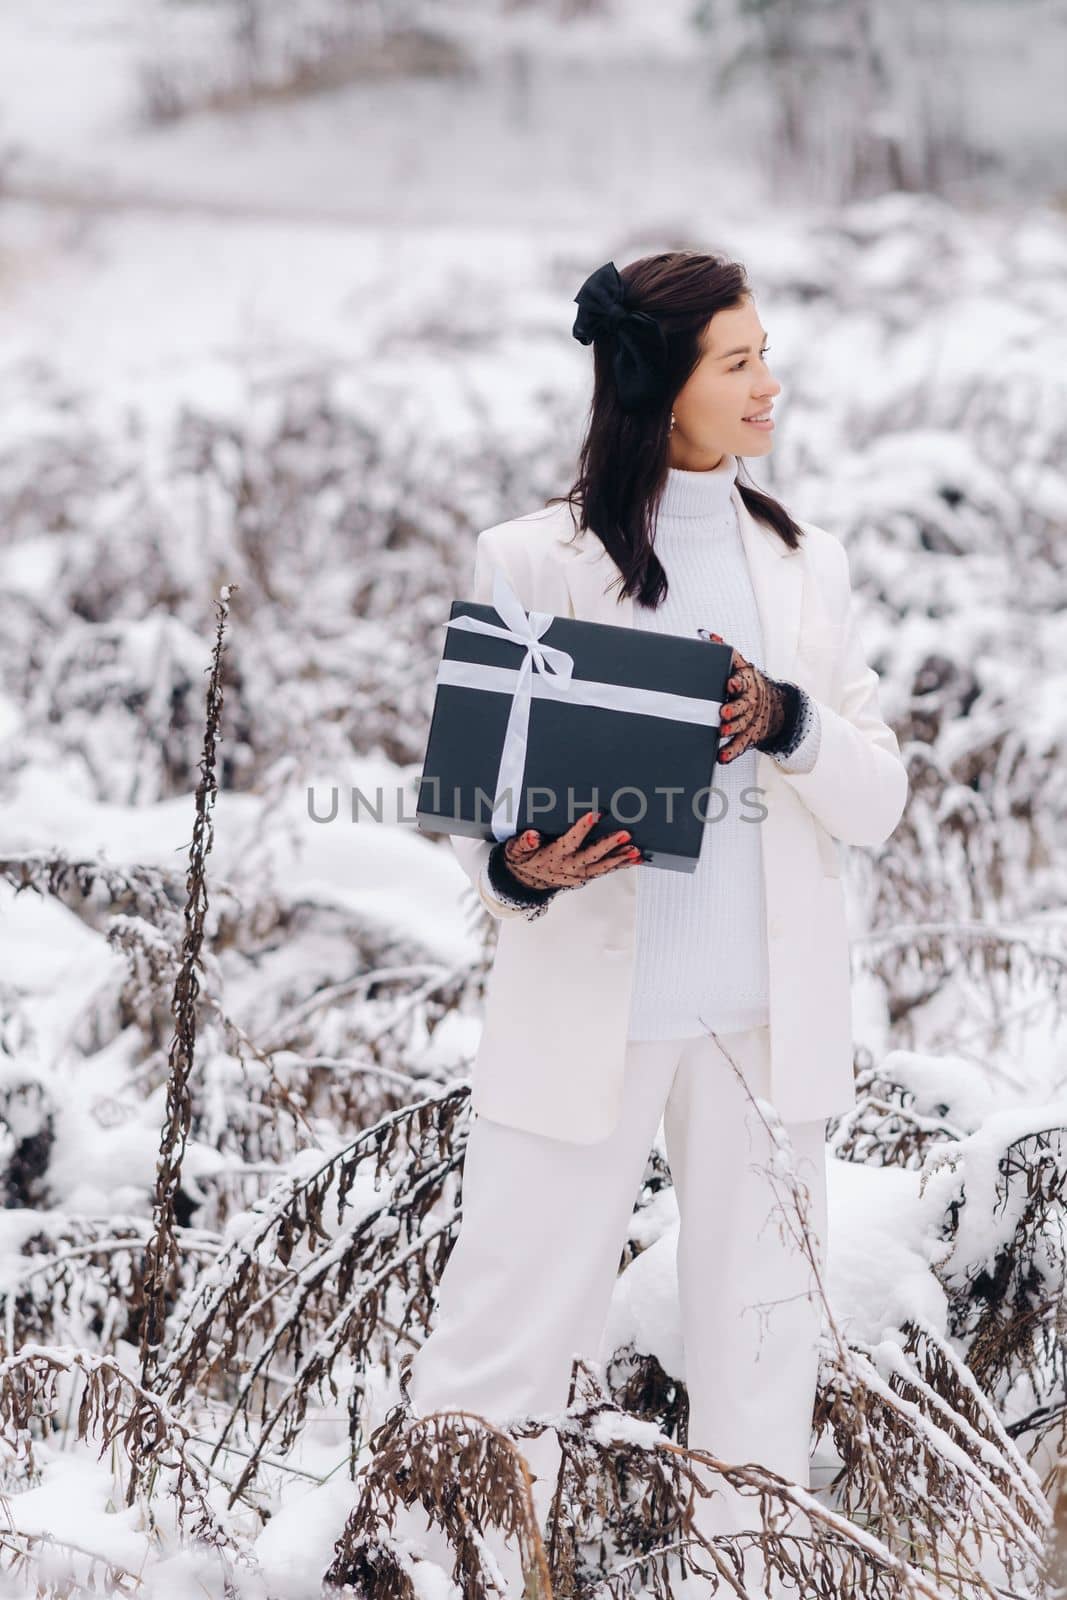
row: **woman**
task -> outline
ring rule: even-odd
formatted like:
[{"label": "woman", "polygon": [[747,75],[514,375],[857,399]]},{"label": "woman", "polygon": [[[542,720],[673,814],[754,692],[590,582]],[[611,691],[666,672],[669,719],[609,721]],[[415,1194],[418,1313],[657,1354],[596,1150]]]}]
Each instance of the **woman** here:
[{"label": "woman", "polygon": [[[821,1257],[826,1250],[825,1118],[854,1104],[847,935],[837,842],[877,846],[893,832],[907,800],[907,775],[857,633],[845,550],[833,534],[793,518],[770,496],[737,480],[740,458],[771,453],[778,383],[766,363],[766,338],[741,264],[708,254],[673,252],[597,269],[579,290],[574,336],[594,349],[594,399],[571,494],[478,535],[473,598],[490,602],[494,569],[502,570],[526,609],[722,641],[735,652],[721,722],[717,795],[693,874],[644,867],[625,827],[589,843],[597,815],[590,810],[557,840],[526,833],[497,843],[452,835],[457,857],[500,927],[472,1084],[473,1119],[462,1178],[462,1226],[438,1288],[436,1325],[411,1362],[409,1393],[415,1415],[460,1406],[496,1420],[564,1409],[574,1355],[609,1357],[599,1346],[637,1190],[661,1120],[681,1218],[676,1257],[689,1406],[688,1444],[734,1462],[756,1460],[806,1487],[821,1317],[806,1258],[773,1213],[777,1197],[766,1168],[772,1146],[749,1095],[770,1099],[785,1125],[810,1202],[807,1221]],[[757,1502],[720,1496],[698,1503],[701,1526],[714,1533],[752,1526]],[[558,1451],[550,1431],[527,1447],[542,1516],[552,1495]]]}]

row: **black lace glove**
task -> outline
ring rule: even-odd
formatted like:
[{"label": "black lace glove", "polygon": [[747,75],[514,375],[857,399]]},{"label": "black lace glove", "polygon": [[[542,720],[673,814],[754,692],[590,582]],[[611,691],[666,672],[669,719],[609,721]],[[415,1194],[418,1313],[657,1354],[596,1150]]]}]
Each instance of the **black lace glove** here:
[{"label": "black lace glove", "polygon": [[[808,698],[798,686],[788,681],[770,678],[734,649],[727,701],[722,710],[718,761],[728,762],[752,746],[767,754],[787,755],[799,745],[810,723],[811,710]],[[721,636],[711,633],[710,640],[723,643]]]},{"label": "black lace glove", "polygon": [[509,904],[533,910],[546,909],[549,903],[562,886],[537,889],[524,883],[514,875],[507,863],[505,848],[506,841],[499,841],[489,853],[487,864],[487,874],[490,886],[498,898]]},{"label": "black lace glove", "polygon": [[[530,918],[540,914],[560,890],[578,888],[596,877],[636,864],[642,853],[633,843],[628,831],[624,829],[591,844],[587,842],[590,830],[601,814],[590,810],[558,837],[543,842],[535,829],[496,843],[486,859],[486,878],[489,891],[500,899],[528,910]],[[513,868],[520,864],[524,875],[521,879]]]},{"label": "black lace glove", "polygon": [[796,684],[783,680],[768,679],[772,692],[779,702],[774,720],[778,721],[778,731],[767,735],[756,743],[756,748],[768,754],[787,753],[800,741],[795,738],[798,723],[800,719],[801,692]]}]

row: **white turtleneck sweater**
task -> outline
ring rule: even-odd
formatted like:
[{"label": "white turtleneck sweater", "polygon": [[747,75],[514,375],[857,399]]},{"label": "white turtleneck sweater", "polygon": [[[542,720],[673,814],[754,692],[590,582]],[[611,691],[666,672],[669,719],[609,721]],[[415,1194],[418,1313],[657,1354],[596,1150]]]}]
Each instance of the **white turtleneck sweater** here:
[{"label": "white turtleneck sweater", "polygon": [[[741,795],[757,785],[757,750],[750,748],[729,762],[716,764],[700,858],[692,875],[638,865],[635,967],[628,1036],[635,1039],[660,1039],[745,1029],[768,1021],[768,981],[760,814],[762,794]],[[695,638],[699,626],[718,634],[758,668],[765,670],[762,630],[731,492],[737,471],[737,459],[728,453],[713,471],[670,470],[656,518],[654,548],[668,575],[668,597],[655,610],[634,602],[634,627]],[[788,771],[810,771],[818,749],[817,715],[801,701],[808,728],[791,756],[774,758]]]},{"label": "white turtleneck sweater", "polygon": [[[716,762],[701,855],[692,875],[643,865],[621,869],[637,873],[636,942],[629,1038],[639,1040],[690,1037],[711,1030],[723,1033],[768,1022],[768,981],[759,793],[741,796],[757,784],[757,751],[752,747],[726,763]],[[668,596],[653,610],[633,601],[634,627],[695,638],[699,627],[718,634],[758,668],[765,671],[762,630],[731,492],[737,471],[737,458],[727,453],[717,468],[705,472],[670,468],[655,522],[654,549],[668,576]],[[786,772],[810,772],[818,752],[820,733],[817,705],[801,691],[797,731],[801,736],[791,752],[770,757]],[[548,912],[552,894],[537,895],[493,881],[488,871],[483,875],[488,893],[510,905],[528,905],[531,918]]]}]

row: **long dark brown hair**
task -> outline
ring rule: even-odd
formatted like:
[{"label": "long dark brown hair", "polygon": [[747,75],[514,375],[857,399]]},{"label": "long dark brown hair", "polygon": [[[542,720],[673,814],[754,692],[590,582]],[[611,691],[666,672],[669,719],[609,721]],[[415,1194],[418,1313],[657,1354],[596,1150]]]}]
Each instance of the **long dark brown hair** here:
[{"label": "long dark brown hair", "polygon": [[[628,308],[645,312],[658,320],[666,337],[667,362],[663,401],[639,412],[628,413],[620,406],[612,369],[613,344],[610,334],[594,339],[594,385],[587,430],[580,450],[577,476],[568,494],[551,497],[545,504],[569,503],[577,532],[588,527],[598,536],[624,577],[618,594],[632,595],[642,604],[655,609],[667,595],[667,574],[651,546],[656,510],[669,473],[669,422],[674,399],[702,358],[701,335],[711,317],[719,310],[736,307],[751,293],[743,265],[726,257],[692,251],[675,251],[640,258],[619,270]],[[739,458],[737,486],[747,510],[771,526],[792,550],[798,547],[804,533],[779,502],[750,483],[742,483],[743,462]]]}]

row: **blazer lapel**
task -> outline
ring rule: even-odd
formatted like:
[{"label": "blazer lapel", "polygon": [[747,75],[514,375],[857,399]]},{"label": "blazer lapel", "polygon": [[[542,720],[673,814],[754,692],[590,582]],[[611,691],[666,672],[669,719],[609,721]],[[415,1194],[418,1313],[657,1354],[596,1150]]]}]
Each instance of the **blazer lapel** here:
[{"label": "blazer lapel", "polygon": [[[763,670],[771,677],[789,679],[794,669],[799,633],[803,571],[798,551],[789,550],[776,532],[750,514],[735,483],[732,494],[761,626],[764,648]],[[622,574],[596,535],[586,528],[571,540],[569,533],[557,539],[575,619],[628,627],[634,626],[634,604],[631,596],[618,597]],[[567,512],[567,530],[574,529]]]},{"label": "blazer lapel", "polygon": [[764,651],[762,670],[770,677],[790,679],[795,667],[800,625],[803,572],[801,549],[791,550],[771,527],[753,517],[745,505],[735,484],[732,492],[760,619]]}]

